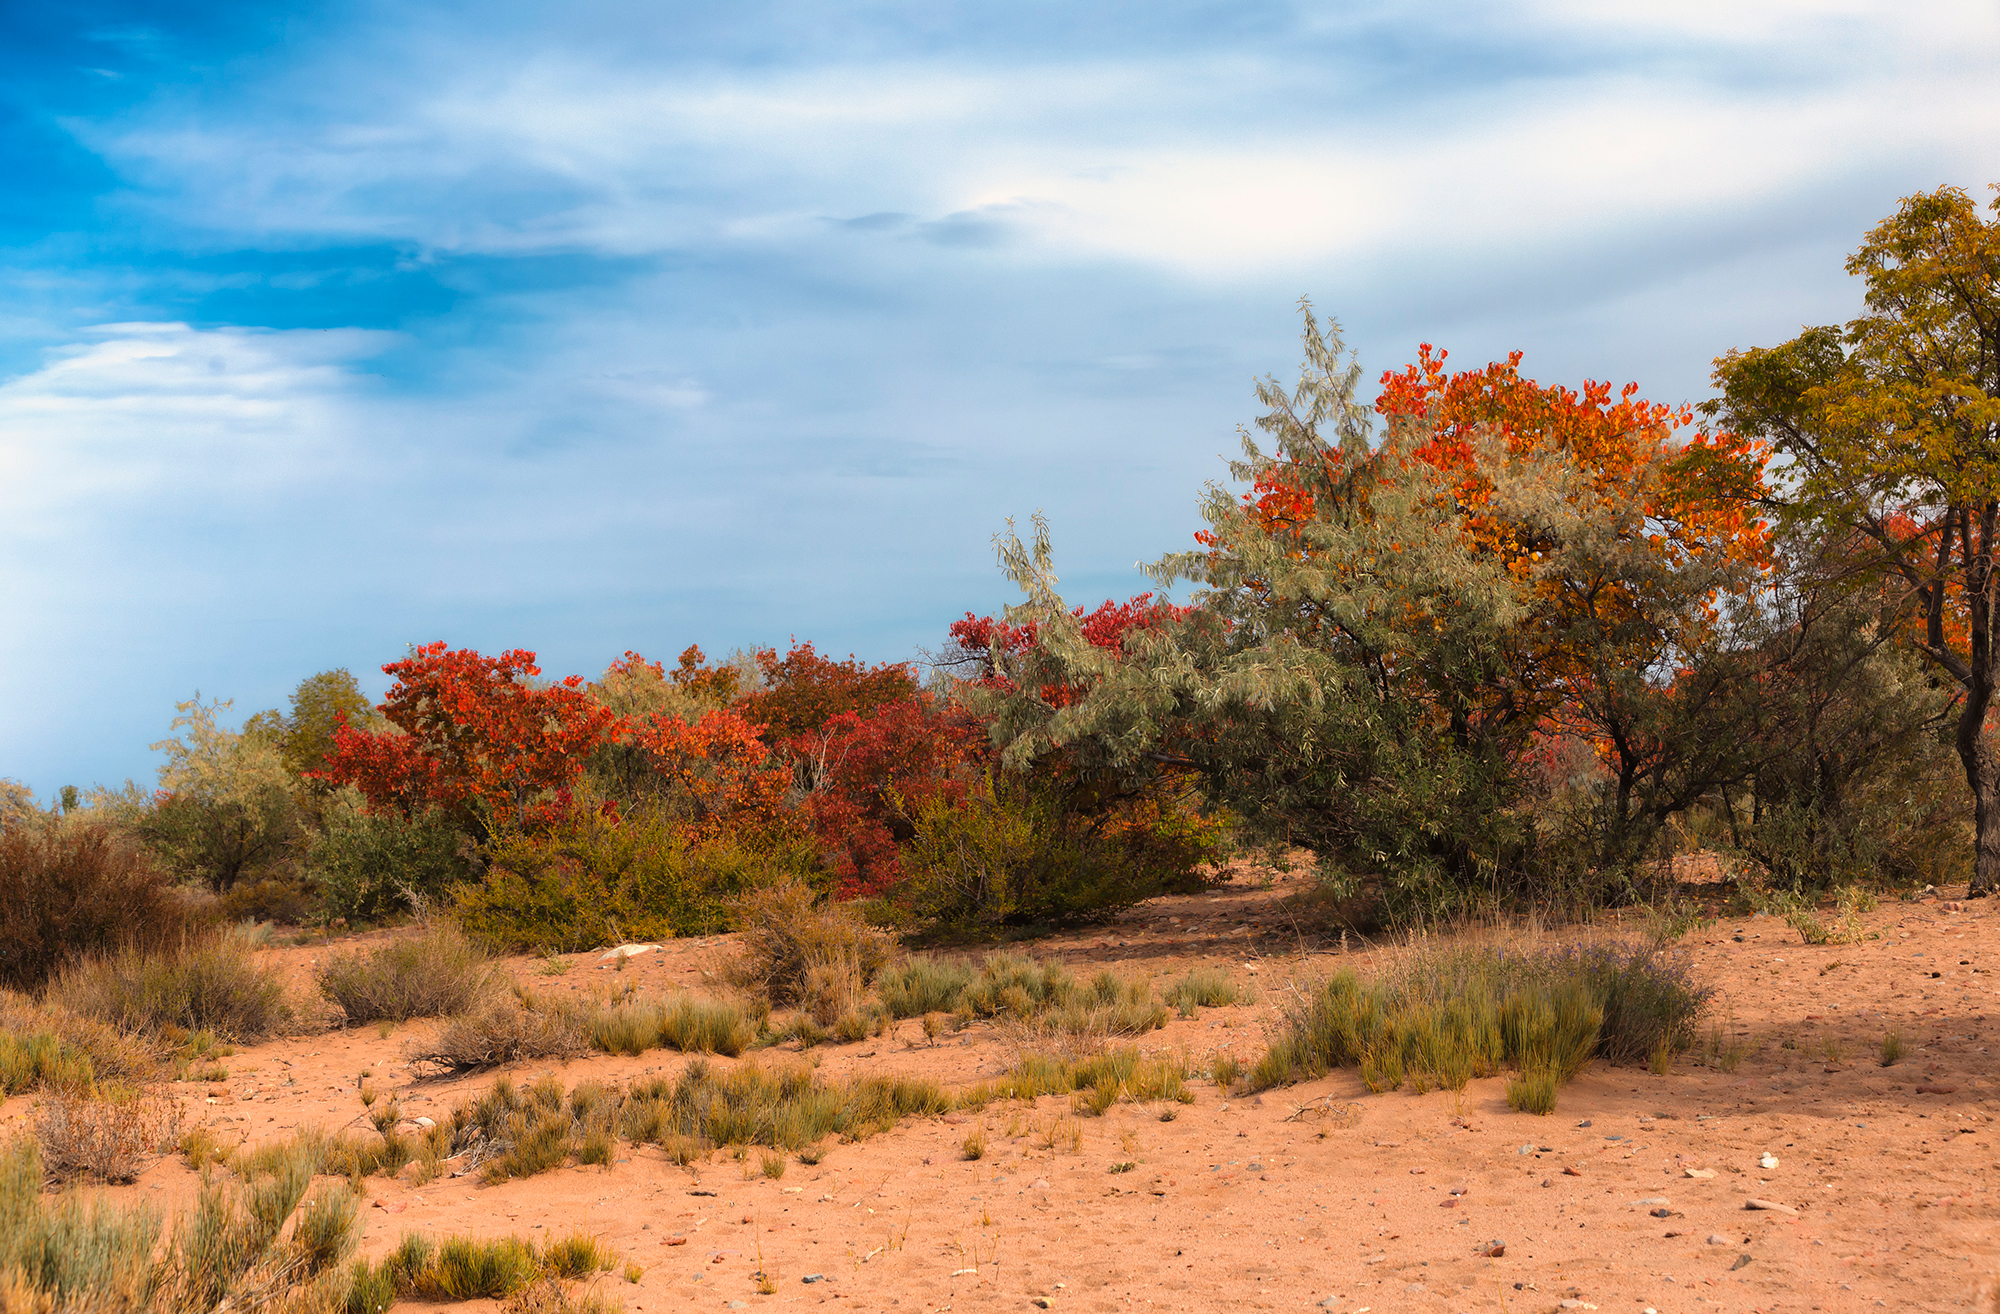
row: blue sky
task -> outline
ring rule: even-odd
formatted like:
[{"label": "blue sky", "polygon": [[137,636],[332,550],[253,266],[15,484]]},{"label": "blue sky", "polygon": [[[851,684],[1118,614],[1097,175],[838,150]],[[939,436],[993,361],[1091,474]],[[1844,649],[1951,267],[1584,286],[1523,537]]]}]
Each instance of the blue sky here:
[{"label": "blue sky", "polygon": [[416,641],[538,649],[550,671],[594,673],[628,647],[656,656],[800,639],[882,660],[937,642],[954,616],[1010,602],[990,545],[1009,517],[1050,515],[1066,592],[1085,602],[1144,588],[1133,563],[1185,544],[1197,495],[1252,414],[1252,377],[1294,370],[1298,296],[1341,318],[1371,378],[1433,341],[1469,367],[1518,347],[1540,380],[1636,379],[1650,398],[1701,398],[1712,356],[1855,312],[1842,255],[1909,191],[1998,180],[2000,15],[1990,0],[1491,4],[1049,3],[366,3],[317,5],[0,0],[0,770],[46,794],[63,784],[149,780],[177,697],[233,696],[238,715],[277,704],[303,675],[344,664],[379,693],[379,666]]}]

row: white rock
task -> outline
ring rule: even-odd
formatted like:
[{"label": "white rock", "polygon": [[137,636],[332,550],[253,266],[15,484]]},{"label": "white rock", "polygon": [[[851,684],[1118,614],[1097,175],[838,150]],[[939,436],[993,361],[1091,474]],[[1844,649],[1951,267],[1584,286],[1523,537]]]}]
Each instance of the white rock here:
[{"label": "white rock", "polygon": [[657,944],[623,944],[600,955],[600,961],[634,957],[663,948]]},{"label": "white rock", "polygon": [[1775,1168],[1779,1165],[1779,1160],[1773,1155],[1767,1152],[1760,1157],[1759,1162],[1760,1167],[1767,1170]]}]

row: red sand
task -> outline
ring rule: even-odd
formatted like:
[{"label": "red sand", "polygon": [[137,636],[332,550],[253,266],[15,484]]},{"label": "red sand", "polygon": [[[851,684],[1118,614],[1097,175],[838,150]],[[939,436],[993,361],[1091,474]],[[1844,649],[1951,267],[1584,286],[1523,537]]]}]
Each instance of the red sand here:
[{"label": "red sand", "polygon": [[[606,1274],[599,1288],[636,1311],[829,1304],[854,1311],[1083,1310],[1668,1311],[1988,1308],[2000,1265],[1993,1045],[2000,1042],[2000,963],[1991,903],[1890,903],[1865,918],[1875,941],[1812,948],[1775,918],[1728,920],[1683,942],[1750,1051],[1732,1074],[1683,1058],[1668,1075],[1597,1065],[1565,1089],[1552,1117],[1511,1112],[1496,1078],[1453,1093],[1369,1095],[1353,1073],[1231,1101],[1204,1080],[1191,1107],[1118,1106],[1102,1118],[1079,1117],[1080,1151],[1052,1152],[1037,1134],[1071,1113],[1066,1099],[917,1121],[769,1181],[724,1156],[687,1170],[623,1144],[612,1168],[572,1168],[488,1188],[471,1176],[426,1184],[369,1179],[363,1253],[379,1255],[404,1233],[593,1231],[645,1270],[637,1285]],[[1254,1058],[1289,984],[1374,960],[1360,945],[1305,952],[1274,907],[1284,881],[1153,902],[1106,927],[1025,946],[1085,970],[1172,974],[1199,960],[1225,965],[1260,991],[1258,1002],[1173,1022],[1144,1046]],[[258,1045],[227,1061],[228,1082],[177,1086],[188,1119],[261,1141],[311,1122],[365,1127],[357,1079],[401,1092],[405,1117],[443,1111],[496,1077],[418,1080],[401,1057],[426,1022],[381,1038],[373,1026]],[[826,1075],[863,1070],[927,1073],[955,1086],[999,1074],[1015,1057],[999,1030],[981,1025],[928,1046],[913,1020],[880,1039],[818,1049]],[[732,950],[727,937],[674,943],[615,974],[582,955],[567,976],[544,978],[531,958],[508,965],[536,989],[701,986]],[[635,1059],[599,1057],[562,1066],[564,1081],[677,1072],[685,1057],[660,1050]],[[195,1175],[172,1157],[110,1195],[176,1203],[191,1195]],[[303,983],[318,946],[268,951]],[[1885,1030],[1904,1034],[1909,1055],[1888,1069],[1876,1061]],[[989,1129],[988,1157],[968,1163],[957,1148],[974,1125]],[[20,1122],[31,1099],[0,1105],[0,1124]],[[755,1291],[759,1252],[778,1293]],[[1797,1212],[1745,1208],[1756,1197]]]}]

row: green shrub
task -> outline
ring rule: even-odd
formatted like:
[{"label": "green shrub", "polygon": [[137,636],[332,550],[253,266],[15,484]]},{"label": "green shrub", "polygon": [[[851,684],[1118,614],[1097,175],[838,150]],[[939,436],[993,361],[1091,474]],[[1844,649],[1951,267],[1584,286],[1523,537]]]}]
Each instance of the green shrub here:
[{"label": "green shrub", "polygon": [[342,1009],[350,1026],[379,1020],[404,1021],[411,1018],[446,1016],[471,1011],[494,990],[497,976],[486,954],[447,919],[426,924],[416,936],[397,936],[370,949],[325,958],[314,971],[319,993]]},{"label": "green shrub", "polygon": [[412,894],[423,900],[438,901],[471,875],[464,838],[439,810],[408,817],[395,813],[369,813],[358,791],[348,785],[332,796],[324,811],[324,825],[307,850],[307,863],[317,882],[322,916],[330,921],[375,922],[408,910]]},{"label": "green shrub", "polygon": [[990,773],[958,799],[940,793],[925,802],[909,820],[914,833],[899,855],[902,875],[891,894],[897,902],[944,927],[966,929],[1007,924],[1056,924],[1099,918],[1160,894],[1203,887],[1202,869],[1219,841],[1214,829],[1193,813],[1147,805],[1113,817],[1084,817],[1070,812],[1057,786],[1019,776]]},{"label": "green shrub", "polygon": [[0,990],[0,1095],[12,1095],[39,1088],[88,1094],[100,1080],[127,1085],[145,1083],[159,1075],[160,1058],[153,1046],[99,1019],[85,1017],[55,1005]]},{"label": "green shrub", "polygon": [[281,980],[258,959],[241,933],[209,931],[189,934],[172,945],[155,949],[128,949],[74,963],[49,983],[46,1000],[70,1011],[110,1023],[125,1031],[173,1038],[184,1032],[210,1031],[234,1041],[250,1041],[274,1034],[292,1025],[295,1016]]},{"label": "green shrub", "polygon": [[822,879],[812,847],[788,838],[750,834],[690,845],[668,816],[637,806],[619,822],[593,812],[574,815],[545,834],[509,834],[495,839],[484,878],[459,887],[454,901],[465,931],[491,948],[505,952],[569,953],[621,942],[715,933],[731,928],[736,910],[751,891],[784,882]]},{"label": "green shrub", "polygon": [[217,901],[216,910],[225,922],[255,921],[299,926],[314,919],[321,909],[319,896],[311,881],[296,875],[266,877],[237,884]]},{"label": "green shrub", "polygon": [[200,920],[169,874],[135,846],[101,826],[75,821],[12,825],[0,831],[0,986],[34,990],[67,964],[83,956],[131,948],[159,948],[177,943]]}]

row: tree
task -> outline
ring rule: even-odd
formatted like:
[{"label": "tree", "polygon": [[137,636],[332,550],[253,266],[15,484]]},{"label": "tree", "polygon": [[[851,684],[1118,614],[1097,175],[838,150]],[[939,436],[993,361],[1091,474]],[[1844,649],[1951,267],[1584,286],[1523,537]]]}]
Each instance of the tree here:
[{"label": "tree", "polygon": [[822,730],[830,719],[843,713],[867,713],[879,705],[913,696],[919,689],[907,663],[886,663],[870,666],[851,656],[840,662],[819,655],[810,641],[795,645],[781,658],[775,649],[761,649],[754,654],[763,686],[741,697],[741,709],[747,718],[765,727],[766,742],[776,744]]},{"label": "tree", "polygon": [[304,833],[292,777],[276,744],[266,735],[233,733],[218,725],[216,715],[232,706],[227,699],[204,703],[198,698],[178,704],[173,726],[181,734],[150,746],[166,755],[151,809],[131,818],[140,837],[177,876],[221,893],[290,862]]},{"label": "tree", "polygon": [[335,746],[317,776],[336,784],[354,784],[376,810],[393,809],[411,817],[433,808],[443,808],[461,828],[483,835],[492,823],[523,824],[551,805],[559,809],[590,754],[612,728],[616,715],[584,692],[581,676],[543,684],[533,652],[513,649],[491,658],[439,642],[413,648],[409,657],[381,668],[396,680],[379,709],[391,727],[382,731],[361,730],[343,719],[335,733]]},{"label": "tree", "polygon": [[1865,313],[1841,327],[1812,327],[1779,347],[1729,352],[1715,363],[1721,396],[1709,409],[1740,431],[1769,440],[1784,460],[1783,510],[1794,519],[1813,521],[1853,541],[1851,582],[1858,587],[1899,589],[1908,605],[1888,609],[1909,617],[1908,640],[1960,693],[1954,744],[1973,800],[1975,847],[1970,893],[1978,898],[2000,890],[2000,755],[1986,729],[1996,690],[1994,610],[2000,538],[2000,222],[1983,220],[1972,198],[1956,187],[1910,196],[1870,233],[1845,267],[1866,282]]},{"label": "tree", "polygon": [[[1377,408],[1358,400],[1359,370],[1307,312],[1305,368],[1295,391],[1259,384],[1270,453],[1245,436],[1245,458],[1231,467],[1249,494],[1210,487],[1199,549],[1160,560],[1148,572],[1163,585],[1197,584],[1194,613],[1128,632],[1118,651],[1092,643],[1056,592],[1044,525],[1032,545],[1002,539],[1002,564],[1029,597],[1006,621],[1038,626],[1034,648],[1008,666],[1017,687],[990,704],[1008,766],[1068,753],[1084,774],[1199,769],[1210,797],[1232,806],[1261,837],[1309,846],[1330,866],[1381,878],[1409,910],[1448,911],[1479,890],[1532,882],[1537,834],[1521,806],[1523,757],[1559,715],[1631,754],[1607,857],[1616,869],[1645,827],[1702,792],[1698,782],[1680,782],[1673,798],[1642,787],[1670,777],[1649,757],[1675,677],[1711,639],[1722,600],[1760,572],[1762,528],[1738,506],[1709,507],[1713,489],[1755,493],[1762,453],[1729,436],[1676,437],[1679,416],[1594,384],[1577,394],[1519,378],[1517,360],[1452,377],[1426,349],[1419,367],[1386,378]],[[1375,411],[1390,421],[1378,442],[1371,433]]]}]

